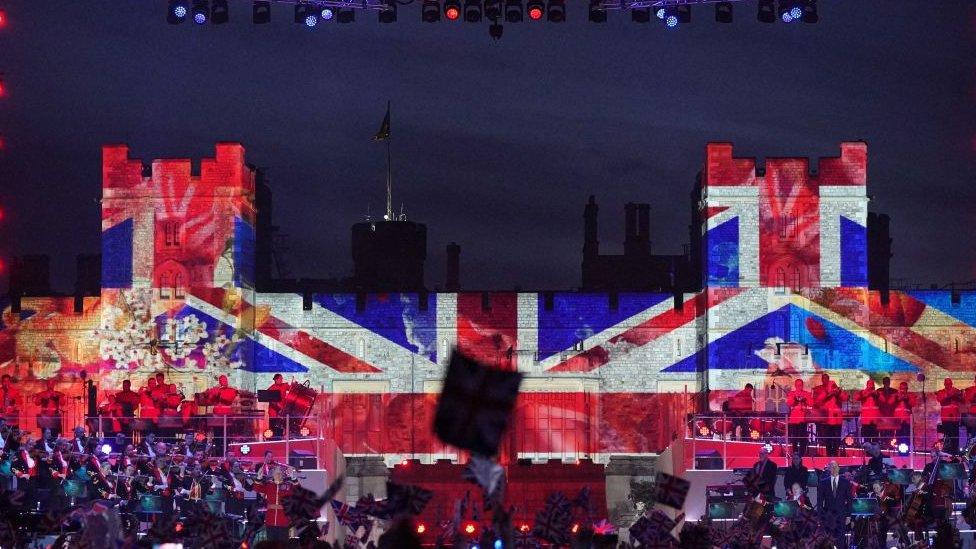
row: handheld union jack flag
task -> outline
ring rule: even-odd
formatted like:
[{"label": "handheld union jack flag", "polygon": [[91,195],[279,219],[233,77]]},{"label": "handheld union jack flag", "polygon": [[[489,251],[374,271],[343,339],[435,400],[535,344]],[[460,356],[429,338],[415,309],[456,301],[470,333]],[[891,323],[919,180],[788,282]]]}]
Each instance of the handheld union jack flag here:
[{"label": "handheld union jack flag", "polygon": [[387,503],[386,507],[393,516],[401,515],[405,514],[410,515],[419,515],[433,496],[433,492],[417,486],[407,485],[400,485],[392,482],[388,482],[387,487]]},{"label": "handheld union jack flag", "polygon": [[658,473],[655,486],[656,502],[677,509],[682,509],[688,492],[690,488],[690,482],[682,478],[670,475],[666,473]]},{"label": "handheld union jack flag", "polygon": [[568,542],[569,530],[572,521],[571,504],[562,492],[553,492],[547,498],[545,506],[537,515],[532,533],[538,538],[549,541],[555,544],[564,544]]}]

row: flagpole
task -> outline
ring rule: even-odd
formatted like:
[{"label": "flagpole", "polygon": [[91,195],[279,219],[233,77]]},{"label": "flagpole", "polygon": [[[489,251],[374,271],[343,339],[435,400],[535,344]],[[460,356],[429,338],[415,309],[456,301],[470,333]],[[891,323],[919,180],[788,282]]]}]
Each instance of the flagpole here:
[{"label": "flagpole", "polygon": [[388,136],[386,140],[387,148],[387,177],[386,200],[387,220],[394,221],[392,202],[392,172],[391,149],[390,139]]}]

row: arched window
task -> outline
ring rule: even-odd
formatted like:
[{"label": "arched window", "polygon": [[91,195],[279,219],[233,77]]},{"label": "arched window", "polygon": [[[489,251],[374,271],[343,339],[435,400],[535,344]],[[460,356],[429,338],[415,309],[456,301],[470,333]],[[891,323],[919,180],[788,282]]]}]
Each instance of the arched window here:
[{"label": "arched window", "polygon": [[777,267],[775,273],[775,285],[779,288],[786,288],[787,284],[786,279],[786,270],[781,267]]},{"label": "arched window", "polygon": [[799,289],[801,286],[801,281],[800,272],[799,268],[793,267],[791,273],[790,287],[795,290]]},{"label": "arched window", "polygon": [[185,291],[184,278],[182,273],[178,273],[175,277],[174,290],[174,297],[177,299],[181,299],[185,298]]},{"label": "arched window", "polygon": [[159,295],[160,299],[170,299],[172,295],[170,284],[171,277],[170,277],[169,273],[164,273],[160,276],[159,283]]}]

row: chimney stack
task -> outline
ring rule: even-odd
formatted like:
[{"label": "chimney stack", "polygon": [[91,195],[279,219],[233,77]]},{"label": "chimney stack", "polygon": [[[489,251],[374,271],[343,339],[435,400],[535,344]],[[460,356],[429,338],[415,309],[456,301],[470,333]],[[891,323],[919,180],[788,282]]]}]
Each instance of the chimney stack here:
[{"label": "chimney stack", "polygon": [[452,242],[446,246],[447,257],[446,268],[446,290],[454,292],[460,291],[460,257],[461,249],[458,244]]},{"label": "chimney stack", "polygon": [[642,204],[638,204],[638,218],[639,240],[642,252],[650,253],[649,204],[644,203]]},{"label": "chimney stack", "polygon": [[634,203],[627,203],[625,206],[625,228],[624,251],[624,255],[632,255],[640,249],[639,240],[637,218],[638,205]]},{"label": "chimney stack", "polygon": [[598,207],[594,195],[590,195],[588,202],[584,209],[584,243],[583,252],[584,258],[599,256],[598,223]]}]

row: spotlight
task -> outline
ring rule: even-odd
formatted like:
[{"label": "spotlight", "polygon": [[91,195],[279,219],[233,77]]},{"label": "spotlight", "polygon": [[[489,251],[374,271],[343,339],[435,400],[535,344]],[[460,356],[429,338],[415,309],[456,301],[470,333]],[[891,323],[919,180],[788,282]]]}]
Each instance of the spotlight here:
[{"label": "spotlight", "polygon": [[211,11],[211,22],[216,25],[224,24],[229,21],[229,9],[227,0],[213,0]]},{"label": "spotlight", "polygon": [[461,11],[460,0],[445,0],[444,5],[444,14],[447,19],[452,20],[456,20],[460,17]]},{"label": "spotlight", "polygon": [[251,448],[248,444],[244,444],[239,449],[242,455],[246,455],[245,456],[250,454]]},{"label": "spotlight", "polygon": [[607,14],[605,8],[604,10],[602,0],[590,0],[589,9],[589,14],[588,18],[590,22],[599,23],[605,23],[607,20]]},{"label": "spotlight", "polygon": [[565,22],[566,16],[564,0],[549,0],[548,7],[548,21],[551,22],[558,23]]},{"label": "spotlight", "polygon": [[209,17],[209,8],[207,0],[194,0],[191,12],[193,21],[197,24],[202,25],[206,23]]},{"label": "spotlight", "polygon": [[426,531],[426,527],[424,523],[418,523],[415,528],[415,532],[419,535],[423,535]]},{"label": "spotlight", "polygon": [[733,6],[731,2],[718,2],[715,6],[715,21],[721,23],[732,23],[733,19]]},{"label": "spotlight", "polygon": [[904,456],[908,455],[909,453],[909,446],[906,442],[902,442],[898,444],[897,449],[899,455]]},{"label": "spotlight", "polygon": [[503,549],[503,543],[501,539],[496,539],[493,545],[494,549]]},{"label": "spotlight", "polygon": [[101,453],[107,455],[111,454],[112,448],[110,444],[102,444],[100,448]]},{"label": "spotlight", "polygon": [[201,442],[205,441],[207,437],[205,433],[201,432],[196,432],[194,436],[194,440],[197,442]]},{"label": "spotlight", "polygon": [[464,7],[464,18],[465,22],[474,23],[482,21],[482,7],[481,0],[465,0]]},{"label": "spotlight", "polygon": [[270,429],[265,429],[267,430],[263,431],[263,435],[265,439],[269,439],[273,437],[274,435],[273,431]]},{"label": "spotlight", "polygon": [[378,21],[381,23],[387,24],[396,22],[397,18],[397,6],[395,0],[385,0],[386,8],[378,12]]},{"label": "spotlight", "polygon": [[679,22],[678,16],[675,14],[667,14],[664,19],[665,25],[670,28],[674,28],[678,26]]},{"label": "spotlight", "polygon": [[631,9],[631,18],[632,22],[639,23],[648,23],[651,18],[651,10],[648,8],[644,8],[640,9]]},{"label": "spotlight", "polygon": [[487,19],[494,22],[498,21],[502,15],[502,0],[484,0],[484,14]]},{"label": "spotlight", "polygon": [[428,23],[432,23],[440,21],[441,16],[440,13],[440,4],[435,0],[424,0],[422,7],[422,21]]},{"label": "spotlight", "polygon": [[780,0],[779,9],[779,18],[785,23],[789,23],[799,21],[803,14],[803,12],[799,4],[796,0]]},{"label": "spotlight", "polygon": [[304,23],[306,27],[313,28],[318,24],[318,15],[313,12],[308,12],[304,19]]},{"label": "spotlight", "polygon": [[300,428],[300,435],[303,437],[309,437],[311,433],[310,427],[304,426]]},{"label": "spotlight", "polygon": [[467,535],[473,537],[477,537],[478,528],[477,524],[473,521],[465,521],[463,527],[463,532]]},{"label": "spotlight", "polygon": [[845,446],[854,446],[855,440],[854,436],[852,434],[848,434],[843,438],[843,442]]},{"label": "spotlight", "polygon": [[773,447],[771,443],[768,442],[763,445],[763,449],[770,455],[773,451]]},{"label": "spotlight", "polygon": [[320,12],[320,18],[325,21],[329,21],[333,18],[335,14],[333,9],[329,7],[323,7]]},{"label": "spotlight", "polygon": [[264,0],[254,1],[252,8],[252,20],[253,24],[266,24],[270,22],[271,18],[271,6],[270,1]]},{"label": "spotlight", "polygon": [[760,439],[761,433],[757,430],[753,429],[749,431],[749,436],[751,440],[755,440],[757,441]]},{"label": "spotlight", "polygon": [[802,3],[802,21],[805,23],[816,23],[820,20],[817,11],[817,0],[804,0]]},{"label": "spotlight", "polygon": [[762,23],[773,23],[775,20],[775,7],[774,0],[759,0],[757,15],[757,20]]},{"label": "spotlight", "polygon": [[506,0],[505,5],[505,20],[509,23],[513,23],[522,22],[524,17],[524,12],[522,0]]},{"label": "spotlight", "polygon": [[545,10],[545,6],[542,0],[530,0],[527,4],[528,15],[531,20],[540,20],[544,16]]},{"label": "spotlight", "polygon": [[571,527],[571,533],[574,535],[578,534],[580,529],[580,524],[578,523],[573,523]]},{"label": "spotlight", "polygon": [[[189,9],[187,0],[170,0],[168,5],[167,16],[167,22],[174,25],[184,22],[189,12]],[[5,18],[0,21],[1,26]],[[0,17],[4,17],[1,13]]]},{"label": "spotlight", "polygon": [[655,17],[659,19],[664,20],[665,16],[667,13],[667,9],[663,7],[659,7],[655,9]]},{"label": "spotlight", "polygon": [[355,9],[339,9],[336,14],[337,22],[342,24],[346,24],[351,23],[355,21]]}]

